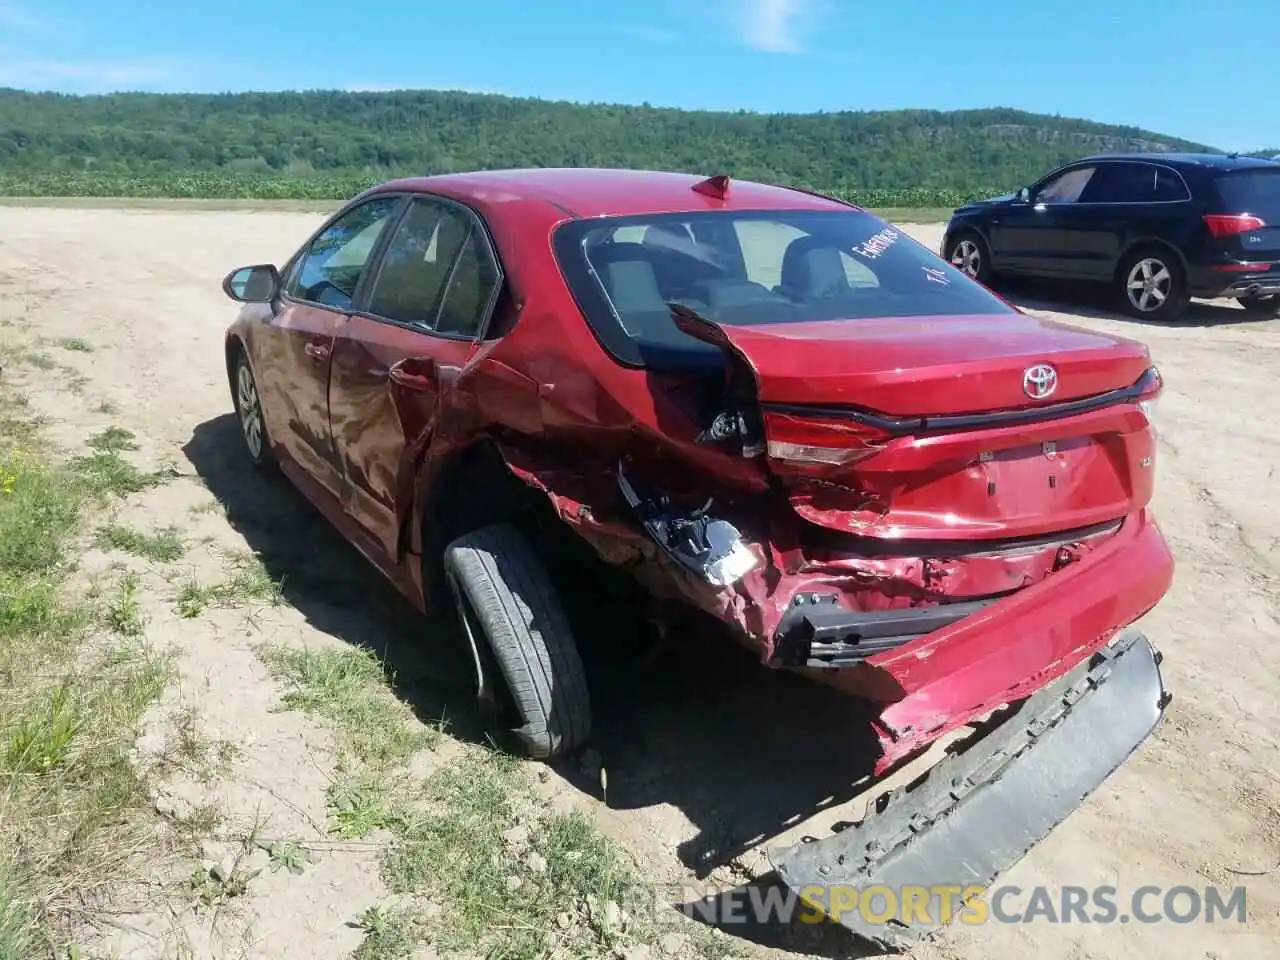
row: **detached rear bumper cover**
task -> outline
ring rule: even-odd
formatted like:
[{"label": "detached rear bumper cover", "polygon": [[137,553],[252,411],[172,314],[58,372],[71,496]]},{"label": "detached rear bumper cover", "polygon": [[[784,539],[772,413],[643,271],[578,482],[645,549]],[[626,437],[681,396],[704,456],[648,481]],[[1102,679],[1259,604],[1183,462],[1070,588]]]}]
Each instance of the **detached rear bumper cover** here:
[{"label": "detached rear bumper cover", "polygon": [[899,949],[942,926],[937,901],[931,901],[927,923],[917,912],[909,926],[896,919],[873,925],[855,910],[832,910],[830,905],[854,902],[847,892],[886,884],[900,899],[904,886],[985,886],[1017,862],[1106,780],[1156,728],[1168,700],[1159,670],[1160,657],[1142,634],[1130,630],[1064,679],[1027,699],[1021,710],[965,752],[942,759],[911,792],[897,791],[883,808],[835,836],[769,853],[780,878],[798,895],[824,908],[832,920],[877,943]]}]

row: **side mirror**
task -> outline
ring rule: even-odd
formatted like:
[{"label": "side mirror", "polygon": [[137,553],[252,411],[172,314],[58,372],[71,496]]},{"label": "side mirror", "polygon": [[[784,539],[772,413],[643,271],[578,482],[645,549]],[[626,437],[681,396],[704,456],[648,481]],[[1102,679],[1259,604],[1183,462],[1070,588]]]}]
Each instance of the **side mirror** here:
[{"label": "side mirror", "polygon": [[281,279],[278,269],[273,265],[265,264],[244,267],[233,271],[223,279],[222,288],[225,294],[232,300],[243,303],[266,303],[274,301],[280,291]]},{"label": "side mirror", "polygon": [[1017,201],[1021,203],[1029,203],[1031,198],[1031,192],[1029,187],[1023,187],[1018,192],[1016,196]]}]

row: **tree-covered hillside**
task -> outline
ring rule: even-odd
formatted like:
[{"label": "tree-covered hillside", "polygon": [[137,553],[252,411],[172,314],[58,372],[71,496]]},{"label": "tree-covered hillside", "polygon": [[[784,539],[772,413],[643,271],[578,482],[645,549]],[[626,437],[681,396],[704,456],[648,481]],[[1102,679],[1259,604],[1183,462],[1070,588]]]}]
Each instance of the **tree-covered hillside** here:
[{"label": "tree-covered hillside", "polygon": [[1139,149],[1208,149],[1202,145],[1146,131],[1005,109],[946,112],[919,110],[770,115],[556,102],[446,91],[253,93],[221,95],[122,94],[85,97],[0,90],[0,180],[59,175],[71,182],[90,174],[108,179],[195,176],[354,179],[374,179],[397,174],[519,166],[594,165],[676,169],[790,183],[844,192],[906,187],[965,193],[1020,185],[1057,164],[1087,153]]}]

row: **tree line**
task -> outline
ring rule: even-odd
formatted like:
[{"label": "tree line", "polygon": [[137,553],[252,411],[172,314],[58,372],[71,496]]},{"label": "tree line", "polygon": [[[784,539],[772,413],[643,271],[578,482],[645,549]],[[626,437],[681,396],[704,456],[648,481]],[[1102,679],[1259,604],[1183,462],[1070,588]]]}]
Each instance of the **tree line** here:
[{"label": "tree line", "polygon": [[1014,188],[1057,165],[1090,153],[1129,150],[1211,150],[1204,145],[1139,129],[1001,108],[947,112],[924,110],[766,114],[562,102],[437,90],[374,92],[323,91],[222,94],[122,94],[83,96],[0,90],[0,181],[62,183],[172,181],[177,177],[203,177],[206,184],[239,180],[370,182],[393,176],[488,168],[590,165],[672,169],[784,183],[846,193],[915,189],[950,195]]}]

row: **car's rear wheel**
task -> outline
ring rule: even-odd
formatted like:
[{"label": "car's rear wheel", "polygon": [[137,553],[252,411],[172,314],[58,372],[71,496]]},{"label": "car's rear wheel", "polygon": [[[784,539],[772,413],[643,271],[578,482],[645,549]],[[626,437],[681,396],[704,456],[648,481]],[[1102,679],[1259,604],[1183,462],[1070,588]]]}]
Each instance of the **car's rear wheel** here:
[{"label": "car's rear wheel", "polygon": [[275,463],[262,411],[261,396],[247,358],[241,349],[236,358],[234,378],[234,392],[236,412],[247,451],[255,467],[264,470],[270,469]]},{"label": "car's rear wheel", "polygon": [[1157,321],[1171,321],[1177,319],[1186,309],[1189,303],[1184,272],[1180,263],[1172,253],[1158,248],[1146,248],[1129,255],[1118,272],[1119,292],[1126,311],[1136,317]]},{"label": "car's rear wheel", "polygon": [[946,258],[952,265],[971,278],[985,284],[990,282],[992,275],[989,250],[981,235],[971,230],[965,230],[957,234],[949,241],[946,251]]},{"label": "car's rear wheel", "polygon": [[1266,295],[1244,296],[1238,298],[1238,302],[1249,313],[1265,317],[1280,315],[1280,295],[1273,294]]},{"label": "car's rear wheel", "polygon": [[547,571],[522,533],[512,525],[496,524],[470,532],[453,541],[445,550],[444,572],[475,661],[477,693],[489,724],[513,735],[528,755],[540,759],[555,759],[583,745],[591,729],[590,701],[582,662],[566,615]]}]

